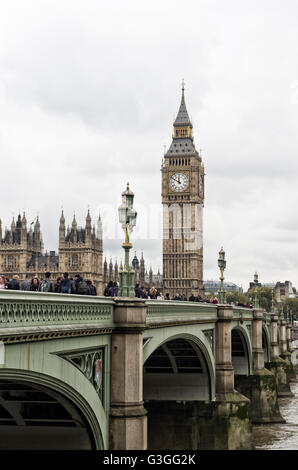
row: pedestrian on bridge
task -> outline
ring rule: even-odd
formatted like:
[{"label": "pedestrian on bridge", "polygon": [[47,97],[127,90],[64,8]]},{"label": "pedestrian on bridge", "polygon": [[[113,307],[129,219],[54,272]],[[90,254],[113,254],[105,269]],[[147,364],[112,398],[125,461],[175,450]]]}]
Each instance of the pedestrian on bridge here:
[{"label": "pedestrian on bridge", "polygon": [[41,282],[39,286],[39,291],[44,292],[54,292],[54,285],[52,281],[50,279],[51,274],[50,272],[46,272],[45,277]]},{"label": "pedestrian on bridge", "polygon": [[21,280],[20,286],[20,290],[29,291],[30,289],[31,283],[31,279],[30,281],[29,276],[30,275],[26,274],[25,278],[22,282]]},{"label": "pedestrian on bridge", "polygon": [[39,288],[40,282],[37,276],[36,276],[32,278],[30,287],[30,291],[39,291]]},{"label": "pedestrian on bridge", "polygon": [[0,276],[0,290],[5,289],[7,288],[4,276]]},{"label": "pedestrian on bridge", "polygon": [[97,293],[96,289],[91,280],[86,280],[86,281],[88,288],[88,295],[97,295]]},{"label": "pedestrian on bridge", "polygon": [[19,290],[20,288],[19,280],[19,276],[18,275],[14,275],[12,279],[8,282],[7,287],[9,289],[15,290]]},{"label": "pedestrian on bridge", "polygon": [[68,272],[65,272],[63,276],[63,278],[60,283],[59,290],[60,293],[69,294],[73,293],[72,290],[72,283],[71,278],[70,280],[68,276],[69,276]]}]

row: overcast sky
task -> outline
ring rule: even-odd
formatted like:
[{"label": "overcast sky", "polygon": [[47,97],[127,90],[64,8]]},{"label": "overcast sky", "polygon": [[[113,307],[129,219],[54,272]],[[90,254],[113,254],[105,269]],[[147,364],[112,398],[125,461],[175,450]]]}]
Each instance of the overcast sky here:
[{"label": "overcast sky", "polygon": [[104,255],[120,260],[122,237],[117,211],[127,180],[135,194],[135,207],[138,211],[137,227],[131,238],[139,256],[142,250],[155,271],[162,268],[161,232],[161,178],[160,169],[164,148],[170,146],[173,120],[178,110],[181,97],[181,79],[185,79],[186,106],[193,123],[196,148],[202,150],[206,174],[204,221],[204,279],[218,279],[217,257],[221,246],[225,248],[227,261],[226,278],[246,288],[257,270],[260,282],[290,281],[298,288],[298,36],[298,3],[294,0],[246,0],[145,1],[59,0],[0,0],[0,98],[1,216],[3,229],[11,223],[12,216],[25,209],[28,224],[39,214],[45,249],[57,251],[59,217],[63,206],[66,223],[71,225],[74,211],[78,225],[84,225],[88,207],[94,221],[101,212],[104,224]]}]

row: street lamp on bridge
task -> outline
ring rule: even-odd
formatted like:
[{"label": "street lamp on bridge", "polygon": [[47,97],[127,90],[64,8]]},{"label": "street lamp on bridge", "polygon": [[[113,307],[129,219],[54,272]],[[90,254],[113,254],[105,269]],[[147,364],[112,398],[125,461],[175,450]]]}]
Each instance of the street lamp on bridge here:
[{"label": "street lamp on bridge", "polygon": [[123,268],[119,270],[119,297],[135,297],[134,284],[134,277],[135,273],[134,269],[130,267],[129,260],[129,251],[132,247],[132,243],[130,241],[130,235],[136,225],[137,211],[133,208],[133,204],[134,194],[129,187],[129,183],[127,183],[127,188],[122,194],[122,203],[118,209],[119,217],[119,221],[122,225],[125,235],[125,242],[121,245],[124,249],[125,253],[125,259]]},{"label": "street lamp on bridge", "polygon": [[254,279],[254,283],[255,285],[253,291],[253,307],[256,309],[260,308],[259,307],[258,287],[259,285],[258,278],[258,274],[256,273],[255,272]]},{"label": "street lamp on bridge", "polygon": [[219,302],[220,304],[224,304],[227,302],[226,299],[226,292],[224,289],[223,284],[224,278],[223,274],[226,267],[225,253],[222,247],[219,253],[218,264],[218,265],[221,274],[220,279],[221,282],[220,287],[219,294],[218,292]]}]

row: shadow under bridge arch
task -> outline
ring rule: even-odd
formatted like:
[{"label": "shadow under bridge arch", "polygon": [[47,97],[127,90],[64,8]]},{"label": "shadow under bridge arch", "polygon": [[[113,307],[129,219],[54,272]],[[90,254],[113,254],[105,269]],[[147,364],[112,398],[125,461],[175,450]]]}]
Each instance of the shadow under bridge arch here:
[{"label": "shadow under bridge arch", "polygon": [[145,362],[144,367],[144,382],[143,393],[144,401],[210,401],[212,396],[212,389],[214,389],[214,372],[211,359],[205,345],[198,338],[189,336],[181,337],[169,337],[165,342],[159,345],[150,355]]},{"label": "shadow under bridge arch", "polygon": [[[0,375],[0,450],[89,450],[98,448],[98,443],[94,437],[94,431],[90,425],[90,417],[85,414],[79,401],[70,397],[71,393],[64,393],[57,389],[58,381],[53,385],[49,376],[43,377],[33,377],[28,372],[12,371],[3,371]],[[100,436],[101,443],[100,448],[103,448],[102,437]]]}]

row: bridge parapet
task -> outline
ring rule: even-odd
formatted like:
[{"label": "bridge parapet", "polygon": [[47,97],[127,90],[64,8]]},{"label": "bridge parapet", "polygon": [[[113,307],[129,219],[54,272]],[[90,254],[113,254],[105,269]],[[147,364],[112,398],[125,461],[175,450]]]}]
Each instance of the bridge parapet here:
[{"label": "bridge parapet", "polygon": [[34,292],[12,291],[7,290],[0,293],[0,336],[2,340],[4,336],[8,341],[11,336],[35,334],[44,332],[49,334],[53,334],[58,331],[87,329],[88,327],[107,328],[113,328],[114,324],[113,316],[114,312],[114,301],[110,299],[88,296]]},{"label": "bridge parapet", "polygon": [[229,306],[232,310],[232,314],[233,318],[232,318],[234,322],[237,321],[241,324],[245,322],[251,322],[253,318],[253,310],[248,308],[242,307]]},{"label": "bridge parapet", "polygon": [[147,314],[146,323],[149,327],[157,324],[161,325],[177,323],[181,324],[186,323],[192,323],[216,321],[217,319],[217,307],[216,305],[200,303],[197,302],[169,301],[147,300],[145,303],[147,307]]}]

